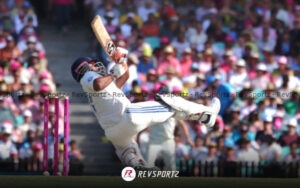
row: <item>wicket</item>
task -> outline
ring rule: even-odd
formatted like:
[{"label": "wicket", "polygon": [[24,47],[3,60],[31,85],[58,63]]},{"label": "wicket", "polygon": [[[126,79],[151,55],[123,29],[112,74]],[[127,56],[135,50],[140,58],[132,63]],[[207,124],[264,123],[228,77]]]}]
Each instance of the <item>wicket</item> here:
[{"label": "wicket", "polygon": [[68,176],[69,165],[68,152],[69,129],[69,100],[68,96],[63,95],[61,96],[53,96],[45,97],[44,102],[44,140],[44,145],[43,150],[44,148],[43,165],[43,171],[44,175],[49,175],[49,171],[48,170],[49,166],[48,162],[49,162],[48,156],[49,136],[49,109],[50,103],[49,105],[51,99],[54,99],[54,105],[55,121],[53,127],[54,125],[54,146],[53,167],[53,175],[59,175],[59,120],[59,113],[60,99],[63,99],[64,103],[64,140],[63,161],[63,174],[64,176]]}]

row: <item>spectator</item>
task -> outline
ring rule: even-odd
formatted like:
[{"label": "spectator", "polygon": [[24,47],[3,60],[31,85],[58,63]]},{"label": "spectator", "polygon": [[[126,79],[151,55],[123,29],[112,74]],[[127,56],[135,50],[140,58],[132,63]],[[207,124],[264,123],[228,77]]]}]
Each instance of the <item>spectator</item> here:
[{"label": "spectator", "polygon": [[152,50],[150,46],[145,46],[143,50],[142,55],[138,64],[138,72],[144,74],[145,76],[150,69],[154,69],[154,65],[152,61]]},{"label": "spectator", "polygon": [[297,152],[297,144],[298,143],[294,142],[290,144],[290,153],[285,157],[284,161],[288,163],[293,162],[298,162],[300,160],[300,156]]},{"label": "spectator", "polygon": [[3,160],[17,160],[18,156],[18,152],[15,145],[12,141],[11,139],[11,135],[13,131],[13,124],[10,122],[8,121],[2,124],[2,126],[3,131],[2,132],[2,138],[0,141],[0,159]]},{"label": "spectator", "polygon": [[173,56],[174,52],[174,50],[172,46],[166,46],[164,50],[164,54],[158,62],[157,73],[160,75],[164,74],[168,68],[168,67],[172,67],[175,68],[176,73],[179,75],[181,74],[181,69],[180,64],[178,60],[178,59]]},{"label": "spectator", "polygon": [[171,45],[176,48],[178,54],[182,54],[186,48],[188,48],[190,46],[188,42],[185,40],[185,36],[184,33],[179,33],[177,39],[173,40],[173,43],[172,41]]},{"label": "spectator", "polygon": [[260,50],[271,51],[273,51],[275,47],[276,43],[276,41],[274,41],[274,39],[269,38],[270,34],[269,36],[269,29],[265,28],[263,30],[263,35],[261,40],[260,38],[257,42],[257,45]]},{"label": "spectator", "polygon": [[195,139],[195,148],[192,149],[190,155],[195,161],[195,163],[194,174],[197,175],[199,174],[199,164],[207,155],[208,151],[207,147],[204,146],[204,141],[205,141],[202,137],[198,136]]},{"label": "spectator", "polygon": [[295,90],[291,93],[291,97],[290,100],[286,101],[284,104],[285,109],[286,113],[293,116],[294,115],[298,112],[300,107],[299,100],[299,96],[298,91],[295,91]]},{"label": "spectator", "polygon": [[240,141],[240,149],[237,154],[237,161],[246,162],[250,162],[248,163],[255,162],[257,165],[259,161],[259,155],[255,150],[251,148],[250,140],[248,139],[244,139]]},{"label": "spectator", "polygon": [[26,40],[24,39],[25,40],[20,40],[17,45],[18,49],[22,52],[20,53],[24,53],[24,51],[28,51],[25,53],[29,53],[31,52],[32,54],[32,51],[36,51],[40,52],[45,53],[45,50],[43,44],[39,41],[37,40],[36,36],[30,35],[32,36],[29,36]]},{"label": "spectator", "polygon": [[[198,99],[203,92],[206,87],[205,80],[205,78],[203,74],[191,74],[191,75],[185,78],[183,78],[183,80],[185,83],[186,84],[191,84],[196,82],[196,85],[194,87],[190,87],[189,90],[189,94],[192,99]],[[197,70],[195,71],[198,72],[198,70],[197,63],[196,65],[195,62],[192,66],[192,73],[193,72],[194,72],[193,70]],[[196,81],[194,81],[194,80],[196,76]],[[195,67],[195,69],[194,69],[193,67]]]},{"label": "spectator", "polygon": [[182,137],[179,135],[175,135],[175,151],[176,159],[188,159],[188,149],[182,142]]},{"label": "spectator", "polygon": [[129,12],[127,15],[127,17],[121,25],[121,20],[120,22],[121,26],[120,27],[122,34],[125,37],[129,37],[131,34],[132,29],[134,28],[138,28],[138,24],[136,20],[137,18],[137,17],[134,12]]},{"label": "spectator", "polygon": [[175,86],[176,87],[179,89],[180,92],[183,88],[183,86],[181,80],[177,78],[175,74],[176,74],[175,69],[173,67],[169,67],[166,71],[165,73],[167,78],[166,81],[166,83],[170,92],[172,92]]},{"label": "spectator", "polygon": [[60,31],[66,32],[68,31],[67,26],[69,24],[71,13],[71,7],[73,3],[73,0],[54,0],[53,5],[54,3],[56,17],[57,29]]},{"label": "spectator", "polygon": [[204,44],[207,40],[207,36],[205,32],[204,30],[203,32],[202,24],[200,21],[196,26],[195,31],[190,32],[188,38],[190,44],[194,47],[201,48],[199,45],[204,45]]},{"label": "spectator", "polygon": [[267,88],[267,83],[269,83],[269,79],[266,73],[267,73],[267,68],[265,64],[259,64],[257,67],[257,72],[256,79],[255,77],[252,81],[252,84],[255,89],[259,89],[264,90]]},{"label": "spectator", "polygon": [[28,171],[36,172],[40,172],[42,170],[43,158],[42,151],[43,147],[42,143],[38,142],[33,142],[31,145],[31,153],[32,153],[28,160],[29,162],[26,164],[28,165],[27,168]]},{"label": "spectator", "polygon": [[6,47],[0,50],[0,58],[1,62],[6,62],[11,60],[12,59],[16,59],[21,56],[19,49],[16,47],[14,38],[11,35],[6,38]]},{"label": "spectator", "polygon": [[[265,64],[267,67],[267,72],[272,73],[276,68],[277,70],[277,64],[275,60],[275,54],[273,52],[269,51],[267,52],[265,52],[265,56],[264,61],[265,59]],[[283,60],[285,61],[284,57],[283,59],[282,57],[281,61]]]},{"label": "spectator", "polygon": [[70,149],[69,154],[71,159],[72,158],[81,159],[82,157],[82,155],[79,149],[78,150],[78,145],[76,141],[74,140],[73,139],[70,143]]},{"label": "spectator", "polygon": [[196,17],[198,21],[204,20],[203,19],[204,17],[210,13],[216,13],[217,11],[217,10],[214,5],[214,2],[212,2],[208,0],[204,0],[203,5],[204,6],[200,6],[197,10],[196,8]]},{"label": "spectator", "polygon": [[297,120],[295,118],[291,118],[288,123],[287,125],[288,129],[286,133],[279,138],[279,143],[280,141],[281,146],[288,146],[292,144],[292,143],[297,141],[298,140],[298,136],[295,130],[296,130],[297,126]]},{"label": "spectator", "polygon": [[146,37],[154,37],[159,36],[159,31],[160,29],[154,14],[152,13],[151,13],[147,16],[149,17],[147,21],[147,22],[144,23],[141,29],[142,34]]},{"label": "spectator", "polygon": [[32,9],[31,4],[27,1],[25,1],[22,6],[18,13],[14,17],[14,21],[15,29],[17,33],[17,34],[21,34],[20,33],[24,27],[32,22],[32,25],[35,27],[39,26],[38,25],[37,19],[35,14],[33,10]]},{"label": "spectator", "polygon": [[176,15],[176,11],[175,10],[170,3],[169,0],[164,0],[162,6],[160,10],[159,8],[159,12],[162,18],[163,19],[165,20],[166,18],[166,20],[170,18],[171,17]]},{"label": "spectator", "polygon": [[143,21],[144,22],[148,21],[149,15],[154,13],[157,12],[156,8],[154,6],[154,2],[151,0],[146,0],[142,6],[139,6],[137,11],[140,18],[141,17]]},{"label": "spectator", "polygon": [[231,105],[234,101],[236,97],[235,92],[231,85],[226,83],[220,83],[220,75],[215,75],[217,76],[212,76],[208,78],[208,81],[212,90],[212,92],[216,92],[214,93],[219,97],[221,104],[221,108],[219,113],[222,115],[229,109]]},{"label": "spectator", "polygon": [[229,82],[233,87],[236,91],[241,91],[243,87],[245,82],[248,81],[248,77],[247,73],[245,69],[246,63],[243,59],[239,59],[241,60],[238,60],[236,65],[236,69],[233,73],[229,75]]},{"label": "spectator", "polygon": [[206,157],[201,161],[206,162],[214,162],[212,163],[217,164],[218,160],[218,158],[216,154],[217,154],[217,144],[214,142],[210,142],[212,143],[208,144],[208,151]]},{"label": "spectator", "polygon": [[271,162],[279,162],[282,150],[281,146],[278,144],[276,142],[273,136],[269,135],[265,137],[265,142],[260,148],[260,155],[261,159]]},{"label": "spectator", "polygon": [[233,147],[228,147],[226,148],[225,161],[228,162],[235,162],[236,160],[235,151]]},{"label": "spectator", "polygon": [[25,137],[26,139],[27,133],[29,130],[36,131],[36,127],[31,120],[32,120],[32,112],[29,110],[25,110],[23,114],[24,120],[24,124],[23,124],[18,127],[18,131],[19,130],[21,134],[23,139],[22,138],[22,141]]},{"label": "spectator", "polygon": [[182,54],[182,57],[180,62],[182,74],[181,75],[182,77],[190,75],[191,68],[192,62],[193,64],[192,57],[192,52],[191,48],[187,47],[188,48],[185,48]]},{"label": "spectator", "polygon": [[273,134],[272,123],[273,121],[272,117],[268,116],[267,116],[264,121],[264,125],[263,130],[257,132],[255,140],[261,144],[267,142],[267,139],[271,139],[270,138]]},{"label": "spectator", "polygon": [[240,119],[244,119],[242,118],[246,117],[252,113],[250,112],[252,112],[257,109],[257,105],[254,103],[255,95],[254,93],[250,93],[247,97],[247,100],[245,104],[241,107],[240,112]]},{"label": "spectator", "polygon": [[157,74],[155,70],[156,69],[150,69],[147,74],[147,79],[146,77],[147,81],[146,80],[145,84],[149,89],[150,90],[156,90],[154,89],[156,82],[157,84],[158,78]]},{"label": "spectator", "polygon": [[211,71],[212,67],[213,53],[211,49],[206,49],[203,54],[203,61],[202,59],[199,63],[199,69],[201,73],[205,74],[210,71]]},{"label": "spectator", "polygon": [[196,136],[195,141],[195,148],[192,149],[190,153],[190,155],[195,161],[196,165],[196,167],[199,162],[199,161],[203,160],[203,158],[207,155],[208,151],[208,150],[204,145],[205,140],[200,136]]},{"label": "spectator", "polygon": [[108,33],[110,34],[114,34],[116,31],[118,25],[118,21],[116,17],[115,19],[115,15],[113,11],[108,11],[104,16],[105,20],[104,21],[105,27]]},{"label": "spectator", "polygon": [[0,96],[0,123],[1,125],[4,121],[9,120],[11,122],[15,123],[16,121],[15,117],[11,109],[5,106],[4,101],[4,97],[2,96]]}]

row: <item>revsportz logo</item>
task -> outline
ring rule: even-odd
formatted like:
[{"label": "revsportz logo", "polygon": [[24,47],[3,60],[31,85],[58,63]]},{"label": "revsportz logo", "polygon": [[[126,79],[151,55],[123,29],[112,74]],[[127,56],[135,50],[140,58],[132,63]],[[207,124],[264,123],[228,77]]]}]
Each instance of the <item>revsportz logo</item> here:
[{"label": "revsportz logo", "polygon": [[133,181],[135,179],[136,175],[136,170],[135,172],[134,168],[130,167],[126,167],[122,170],[121,175],[122,179],[125,181]]},{"label": "revsportz logo", "polygon": [[139,178],[178,178],[179,176],[179,171],[138,171],[138,174],[136,174],[136,172],[134,168],[130,167],[126,167],[122,170],[121,175],[122,179],[125,181],[133,181],[136,177]]}]

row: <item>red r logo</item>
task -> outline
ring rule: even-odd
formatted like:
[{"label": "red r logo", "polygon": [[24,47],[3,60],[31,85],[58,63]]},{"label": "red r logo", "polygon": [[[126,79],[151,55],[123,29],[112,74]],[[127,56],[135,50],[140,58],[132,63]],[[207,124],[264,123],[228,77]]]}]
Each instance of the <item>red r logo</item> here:
[{"label": "red r logo", "polygon": [[136,175],[136,170],[135,172],[134,168],[130,167],[127,167],[123,168],[123,169],[121,173],[121,176],[124,181],[133,181],[135,179]]},{"label": "red r logo", "polygon": [[126,170],[125,175],[124,173],[124,177],[131,177],[132,171],[133,170]]}]

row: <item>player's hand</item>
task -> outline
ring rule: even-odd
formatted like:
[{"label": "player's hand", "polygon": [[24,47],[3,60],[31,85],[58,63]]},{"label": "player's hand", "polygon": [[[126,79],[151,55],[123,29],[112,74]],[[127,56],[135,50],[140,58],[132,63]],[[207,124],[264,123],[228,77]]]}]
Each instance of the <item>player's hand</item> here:
[{"label": "player's hand", "polygon": [[115,78],[117,79],[118,78],[122,76],[128,69],[128,67],[126,63],[117,63],[119,64],[115,64],[110,71],[111,75]]},{"label": "player's hand", "polygon": [[128,50],[124,48],[118,47],[117,47],[115,52],[113,56],[112,55],[112,59],[116,62],[115,63],[119,64],[120,62],[120,64],[123,63],[127,63]]}]

